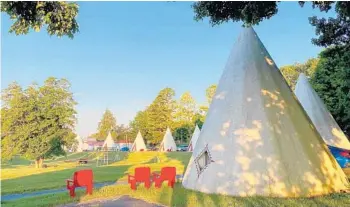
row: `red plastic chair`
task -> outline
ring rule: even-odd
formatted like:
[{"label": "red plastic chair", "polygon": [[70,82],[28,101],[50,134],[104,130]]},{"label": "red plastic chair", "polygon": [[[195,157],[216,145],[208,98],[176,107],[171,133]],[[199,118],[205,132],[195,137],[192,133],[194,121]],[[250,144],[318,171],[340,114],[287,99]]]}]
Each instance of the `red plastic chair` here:
[{"label": "red plastic chair", "polygon": [[151,175],[151,171],[149,167],[137,167],[139,168],[135,168],[135,175],[128,175],[128,182],[131,186],[130,185],[131,189],[136,190],[136,185],[137,183],[141,183],[143,182],[146,188],[150,188],[151,184],[151,179],[150,181]]},{"label": "red plastic chair", "polygon": [[80,187],[86,187],[86,193],[91,195],[93,190],[93,174],[92,170],[82,170],[75,172],[73,176],[73,180],[69,179],[66,180],[67,184],[67,188],[70,192],[70,196],[73,197],[75,197],[75,188]]},{"label": "red plastic chair", "polygon": [[173,188],[176,180],[176,168],[174,167],[163,167],[160,174],[154,173],[153,174],[153,180],[155,183],[155,187],[159,189],[164,181],[168,181],[168,186],[172,188]]}]

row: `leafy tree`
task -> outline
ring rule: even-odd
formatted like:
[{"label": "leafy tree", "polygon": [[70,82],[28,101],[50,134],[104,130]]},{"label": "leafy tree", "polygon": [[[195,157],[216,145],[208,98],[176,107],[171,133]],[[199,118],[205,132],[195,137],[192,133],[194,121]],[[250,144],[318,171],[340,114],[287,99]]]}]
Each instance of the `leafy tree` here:
[{"label": "leafy tree", "polygon": [[7,13],[14,22],[12,26],[10,27],[9,32],[19,35],[27,34],[31,28],[37,32],[39,32],[45,25],[49,35],[55,35],[59,37],[64,36],[68,36],[69,38],[73,38],[75,34],[79,31],[79,27],[76,19],[78,12],[78,6],[76,3],[45,1],[8,1],[6,2],[1,2],[1,12]]},{"label": "leafy tree", "polygon": [[[341,1],[337,1],[335,5],[335,10],[337,14],[337,18],[328,18],[328,20],[324,18],[319,19],[315,16],[309,18],[310,24],[316,28],[316,35],[318,35],[318,38],[313,38],[312,41],[315,45],[326,47],[333,45],[346,45],[350,44],[350,2]],[[313,1],[313,8],[318,7],[322,11],[328,12],[332,8],[331,6],[335,1]],[[305,2],[300,2],[300,5],[303,6]]]},{"label": "leafy tree", "polygon": [[190,92],[185,92],[180,98],[176,106],[176,111],[174,115],[174,118],[176,122],[176,126],[180,127],[183,125],[191,125],[193,121],[192,120],[196,112],[196,103]]},{"label": "leafy tree", "polygon": [[[205,116],[199,113],[196,113],[194,117],[193,118],[194,127],[196,125],[198,125],[199,129],[201,129],[204,123],[205,117]],[[193,129],[194,131],[194,128]]]},{"label": "leafy tree", "polygon": [[297,79],[298,79],[300,73],[304,73],[306,76],[311,77],[312,77],[316,69],[319,59],[315,58],[313,58],[308,60],[307,61],[307,62],[302,64],[298,63],[296,63],[293,65],[288,65],[280,67],[280,70],[287,82],[293,91],[294,91]]},{"label": "leafy tree", "polygon": [[75,136],[73,129],[76,122],[76,112],[74,108],[76,104],[73,98],[73,94],[69,91],[70,87],[70,83],[64,79],[58,79],[51,77],[45,81],[43,86],[39,86],[34,84],[24,90],[16,83],[10,84],[8,88],[4,89],[2,93],[1,123],[2,131],[1,137],[2,159],[9,159],[13,156],[19,154],[28,159],[35,159],[37,167],[41,166],[43,159],[53,156],[64,154],[62,146],[70,147]]},{"label": "leafy tree", "polygon": [[132,133],[131,128],[123,125],[122,123],[122,125],[118,125],[116,129],[116,140],[120,141],[121,140],[126,140],[131,142],[136,138],[136,134]]},{"label": "leafy tree", "polygon": [[139,111],[136,115],[133,121],[131,121],[129,125],[131,129],[131,136],[136,138],[138,131],[140,131],[145,141],[150,140],[151,138],[150,130],[149,130],[148,126],[148,122],[147,117],[148,119],[147,113],[147,109],[143,111]]},{"label": "leafy tree", "polygon": [[206,90],[206,96],[207,100],[209,106],[210,105],[213,97],[214,97],[217,87],[217,85],[213,84],[209,86]]},{"label": "leafy tree", "polygon": [[311,82],[314,88],[326,105],[328,109],[338,123],[340,127],[344,130],[348,137],[350,136],[350,67],[350,45],[346,46],[338,46],[327,49],[320,54],[320,60]]},{"label": "leafy tree", "polygon": [[[212,99],[215,94],[217,87],[217,85],[213,84],[209,86],[206,90],[206,94],[207,104],[205,105],[200,106],[200,110],[199,108],[200,114],[205,117],[206,114],[212,101]],[[204,118],[203,120],[200,121],[204,122]]]},{"label": "leafy tree", "polygon": [[213,25],[217,25],[221,24],[230,20],[235,21],[243,21],[245,25],[252,25],[257,24],[264,19],[268,19],[277,13],[277,2],[272,1],[268,2],[260,2],[238,1],[200,1],[194,3],[193,6],[195,14],[195,20],[201,20],[205,17],[210,17],[210,23]]},{"label": "leafy tree", "polygon": [[91,136],[101,141],[105,140],[109,132],[111,132],[111,134],[114,140],[116,140],[117,134],[116,135],[117,128],[117,124],[116,119],[113,114],[109,109],[106,109],[106,110],[103,115],[100,122],[98,124],[97,134],[96,132],[95,134]]},{"label": "leafy tree", "polygon": [[[261,2],[253,1],[230,2],[228,1],[221,2],[213,1],[198,1],[193,4],[193,8],[195,13],[195,20],[199,21],[206,17],[210,17],[210,22],[213,26],[221,24],[230,20],[234,22],[243,21],[243,26],[249,26],[258,24],[265,19],[268,19],[278,13],[278,1]],[[337,13],[337,18],[330,18],[327,20],[324,18],[319,19],[314,16],[309,18],[310,24],[316,28],[316,34],[318,38],[311,39],[313,43],[319,46],[340,45],[349,44],[350,38],[350,32],[349,28],[350,20],[350,2],[343,2],[339,1],[335,3],[335,9]],[[325,12],[329,11],[334,3],[333,1],[326,2],[320,1],[313,1],[312,3],[313,7]],[[306,3],[302,1],[298,3],[302,6]]]},{"label": "leafy tree", "polygon": [[147,124],[147,128],[149,135],[146,140],[150,143],[156,144],[160,143],[165,133],[167,127],[173,128],[173,116],[175,108],[175,102],[173,99],[175,92],[172,88],[166,88],[161,90],[151,105],[147,109],[146,116]]},{"label": "leafy tree", "polygon": [[188,143],[194,130],[194,127],[191,125],[182,125],[182,126],[175,129],[174,133],[174,137],[175,141],[176,141],[180,144],[184,143]]}]

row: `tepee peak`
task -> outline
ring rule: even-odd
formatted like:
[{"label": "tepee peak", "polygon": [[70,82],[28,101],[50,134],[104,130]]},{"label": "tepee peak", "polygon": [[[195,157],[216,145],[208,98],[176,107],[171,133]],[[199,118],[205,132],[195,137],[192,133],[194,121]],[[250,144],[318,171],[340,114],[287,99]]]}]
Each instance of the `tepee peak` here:
[{"label": "tepee peak", "polygon": [[163,140],[160,145],[159,151],[165,151],[163,152],[172,151],[176,151],[177,148],[169,127],[168,127],[164,136]]},{"label": "tepee peak", "polygon": [[295,93],[299,101],[308,115],[318,131],[324,140],[328,145],[336,147],[350,150],[350,143],[341,129],[334,119],[321,99],[316,92],[312,87],[309,82],[305,74],[301,73],[298,78],[295,90]]},{"label": "tepee peak", "polygon": [[192,136],[190,143],[188,147],[188,151],[191,151],[192,152],[195,147],[197,141],[200,133],[200,130],[197,124],[195,127],[195,129]]},{"label": "tepee peak", "polygon": [[115,147],[115,143],[112,137],[111,132],[109,132],[106,139],[105,140],[102,147],[105,148],[105,147],[109,148],[113,148]]},{"label": "tepee peak", "polygon": [[219,82],[217,89],[210,106],[203,126],[185,173],[182,184],[186,188],[208,193],[214,193],[238,196],[246,196],[255,195],[279,197],[293,197],[322,195],[345,189],[348,183],[346,176],[331,154],[284,79],[278,68],[252,28],[244,28],[233,48]]},{"label": "tepee peak", "polygon": [[147,149],[143,138],[140,131],[139,131],[132,146],[131,151],[146,151],[146,149]]}]

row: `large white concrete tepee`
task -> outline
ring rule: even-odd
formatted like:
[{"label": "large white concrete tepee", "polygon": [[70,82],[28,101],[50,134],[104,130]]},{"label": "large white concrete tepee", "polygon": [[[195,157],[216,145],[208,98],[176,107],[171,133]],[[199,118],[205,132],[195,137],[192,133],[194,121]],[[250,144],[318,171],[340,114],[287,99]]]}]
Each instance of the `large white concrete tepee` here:
[{"label": "large white concrete tepee", "polygon": [[141,131],[139,131],[132,146],[131,151],[139,151],[143,150],[146,151],[146,149],[147,149],[143,138],[140,132]]},{"label": "large white concrete tepee", "polygon": [[80,137],[79,135],[77,136],[75,137],[77,138],[75,138],[77,142],[76,145],[76,151],[78,152],[82,152],[84,149],[83,141]]},{"label": "large white concrete tepee", "polygon": [[309,83],[307,78],[305,74],[301,73],[298,78],[295,90],[295,93],[299,101],[308,115],[312,121],[314,125],[324,140],[328,145],[336,147],[350,150],[350,143],[349,141],[334,119],[331,114],[327,109],[323,102],[316,92]]},{"label": "large white concrete tepee", "polygon": [[105,148],[107,145],[107,148],[113,148],[115,147],[115,143],[112,137],[111,132],[109,132],[106,139],[105,140],[102,146],[102,148]]},{"label": "large white concrete tepee", "polygon": [[185,173],[182,184],[186,188],[208,193],[214,193],[241,196],[255,195],[281,197],[315,196],[343,190],[349,184],[344,173],[333,157],[322,139],[284,79],[278,68],[252,28],[244,28],[233,48],[207,114],[205,121]]},{"label": "large white concrete tepee", "polygon": [[188,151],[191,151],[192,152],[195,147],[197,141],[200,133],[200,130],[197,124],[196,126],[190,142],[188,147]]},{"label": "large white concrete tepee", "polygon": [[165,134],[163,139],[160,145],[159,151],[165,152],[168,151],[176,151],[177,147],[172,135],[171,131],[170,131],[169,127],[168,127]]}]

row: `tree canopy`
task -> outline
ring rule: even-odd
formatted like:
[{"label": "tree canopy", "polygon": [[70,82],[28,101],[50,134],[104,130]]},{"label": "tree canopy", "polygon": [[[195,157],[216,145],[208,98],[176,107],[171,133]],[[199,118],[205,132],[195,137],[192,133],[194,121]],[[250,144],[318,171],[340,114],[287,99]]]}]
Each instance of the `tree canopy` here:
[{"label": "tree canopy", "polygon": [[346,46],[338,46],[327,49],[320,54],[320,60],[313,77],[312,76],[311,82],[314,88],[326,105],[328,109],[331,113],[341,128],[344,130],[348,137],[350,137],[350,68],[350,45]]},{"label": "tree canopy", "polygon": [[147,127],[149,130],[149,143],[159,143],[163,138],[165,132],[168,127],[172,128],[173,124],[173,116],[175,109],[175,102],[173,98],[175,95],[175,91],[170,88],[163,88],[159,93],[155,99],[152,103],[147,109],[146,115],[147,123]]},{"label": "tree canopy", "polygon": [[75,3],[70,3],[62,1],[7,1],[5,2],[1,2],[1,12],[7,13],[14,22],[8,31],[11,33],[15,33],[16,35],[20,35],[27,34],[31,28],[37,32],[39,32],[45,26],[49,35],[55,35],[59,37],[64,36],[68,36],[69,38],[73,38],[75,34],[79,31],[79,27],[76,18],[78,14],[79,6]]},{"label": "tree canopy", "polygon": [[296,63],[292,65],[288,65],[280,67],[280,70],[286,80],[288,84],[291,88],[294,91],[297,79],[298,79],[300,73],[304,73],[306,76],[311,77],[312,77],[316,69],[319,59],[315,58],[312,58],[308,60],[307,59],[306,63]]},{"label": "tree canopy", "polygon": [[[188,143],[194,131],[196,123],[201,128],[203,124],[205,117],[207,111],[202,108],[208,108],[208,103],[202,106],[198,105],[189,91],[183,93],[178,100],[174,100],[175,91],[170,88],[164,88],[159,92],[157,96],[151,104],[143,110],[138,112],[134,118],[129,124],[133,138],[134,138],[139,130],[141,132],[143,137],[148,144],[158,145],[161,142],[168,126],[172,130],[174,139],[179,143]],[[215,93],[216,85],[211,85],[206,90],[207,102],[210,102]]]},{"label": "tree canopy", "polygon": [[[279,1],[260,2],[256,1],[241,1],[237,2],[221,1],[198,1],[193,4],[193,8],[195,13],[195,20],[201,20],[207,17],[209,17],[211,25],[218,25],[230,21],[237,22],[242,21],[244,26],[249,26],[256,25],[265,19],[268,19],[277,14]],[[310,24],[316,28],[315,32],[318,38],[311,39],[313,43],[319,46],[324,46],[349,44],[350,40],[350,2],[345,2],[337,1],[339,2],[330,1],[326,2],[318,1],[313,1],[312,4],[313,8],[317,8],[321,11],[327,12],[331,9],[333,4],[335,3],[335,11],[337,12],[337,17],[328,19],[323,18],[319,19],[315,16],[309,18]],[[302,6],[306,3],[302,1],[298,3]]]},{"label": "tree canopy", "polygon": [[115,139],[117,138],[117,123],[116,119],[113,114],[109,109],[106,109],[103,115],[102,116],[101,120],[98,124],[98,126],[97,133],[93,134],[92,137],[96,138],[96,139],[101,141],[105,140],[109,132],[111,132],[112,138]]},{"label": "tree canopy", "polygon": [[64,154],[63,146],[71,147],[74,142],[75,135],[73,131],[76,121],[76,112],[74,108],[76,104],[70,91],[70,84],[67,80],[49,77],[41,87],[36,84],[31,84],[28,88],[24,89],[16,83],[11,84],[5,89],[2,92],[1,125],[2,130],[1,139],[1,144],[2,150],[1,154],[3,159],[9,159],[13,156],[19,154],[24,157],[30,159],[39,159],[46,158],[51,156]]}]

